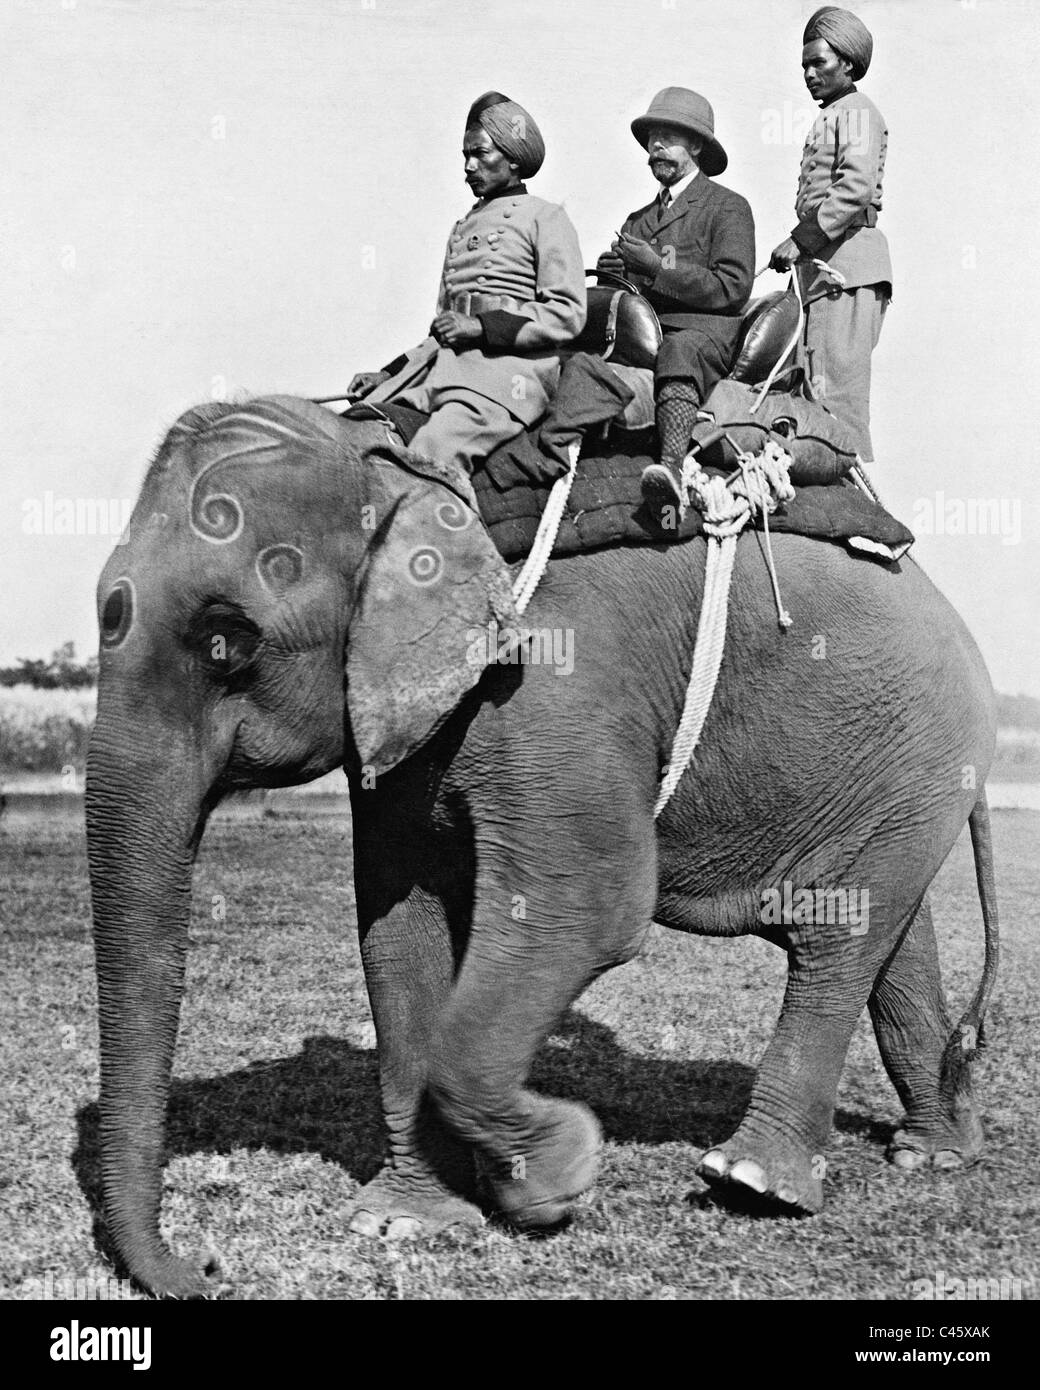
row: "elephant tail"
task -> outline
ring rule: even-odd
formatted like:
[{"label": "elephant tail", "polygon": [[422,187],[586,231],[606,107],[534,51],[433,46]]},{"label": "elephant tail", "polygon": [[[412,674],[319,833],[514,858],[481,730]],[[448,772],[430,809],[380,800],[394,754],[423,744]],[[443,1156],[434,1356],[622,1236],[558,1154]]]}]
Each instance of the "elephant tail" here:
[{"label": "elephant tail", "polygon": [[995,985],[999,959],[999,931],[989,812],[985,791],[983,787],[969,817],[969,823],[984,930],[985,953],[982,977],[973,999],[946,1046],[942,1062],[943,1091],[952,1097],[967,1085],[972,1061],[985,1041],[984,1024],[986,1011]]}]

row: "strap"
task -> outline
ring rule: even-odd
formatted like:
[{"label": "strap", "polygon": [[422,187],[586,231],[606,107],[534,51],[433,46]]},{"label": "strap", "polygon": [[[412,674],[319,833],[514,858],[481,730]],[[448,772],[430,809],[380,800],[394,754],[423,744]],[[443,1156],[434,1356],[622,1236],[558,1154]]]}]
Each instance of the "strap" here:
[{"label": "strap", "polygon": [[618,308],[625,290],[617,289],[611,297],[604,332],[606,349],[602,354],[603,361],[610,358],[616,345]]}]

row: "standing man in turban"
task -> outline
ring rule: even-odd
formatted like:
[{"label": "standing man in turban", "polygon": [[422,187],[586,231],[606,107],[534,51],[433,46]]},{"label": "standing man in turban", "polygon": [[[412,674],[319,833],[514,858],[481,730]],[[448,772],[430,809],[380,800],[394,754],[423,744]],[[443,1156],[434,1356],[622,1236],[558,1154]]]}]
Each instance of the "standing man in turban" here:
[{"label": "standing man in turban", "polygon": [[[803,34],[802,67],[807,89],[822,109],[805,138],[796,203],[797,226],[772,253],[770,265],[781,272],[796,264],[805,298],[823,292],[806,310],[805,345],[809,378],[821,400],[853,430],[861,459],[873,461],[869,422],[871,358],[891,296],[892,272],[887,239],[878,226],[888,134],[883,115],[855,86],[870,66],[873,43],[871,34],[854,13],[829,5],[813,13]],[[814,259],[822,260],[843,278],[840,282],[811,266]]]},{"label": "standing man in turban", "polygon": [[713,109],[704,97],[685,88],[669,87],[656,94],[646,114],[632,121],[631,132],[648,153],[648,164],[660,187],[654,201],[629,215],[610,251],[601,256],[596,267],[625,275],[640,287],[661,320],[664,338],[655,367],[656,418],[660,461],[644,470],[641,490],[652,515],[668,524],[685,510],[680,475],[698,408],[717,381],[728,373],[737,346],[741,312],[749,299],[754,271],[755,239],[752,211],[745,198],[711,180],[727,168],[727,155],[715,136]]},{"label": "standing man in turban", "polygon": [[393,400],[430,414],[411,441],[411,453],[448,471],[470,473],[476,464],[543,415],[559,375],[558,347],[579,335],[586,318],[585,272],[577,235],[563,208],[529,194],[524,182],[542,166],[546,147],[531,114],[499,92],[487,92],[475,102],[468,113],[463,144],[464,176],[478,201],[454,227],[449,238],[430,340],[378,373],[358,374],[349,386],[350,399]]}]

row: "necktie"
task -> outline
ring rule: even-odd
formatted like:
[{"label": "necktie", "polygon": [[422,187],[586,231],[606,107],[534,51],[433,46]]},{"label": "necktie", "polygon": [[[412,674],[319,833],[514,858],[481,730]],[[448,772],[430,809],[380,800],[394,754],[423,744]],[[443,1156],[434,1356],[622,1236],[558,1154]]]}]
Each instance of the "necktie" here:
[{"label": "necktie", "polygon": [[670,192],[668,188],[663,188],[659,197],[658,221],[660,221],[666,214],[672,200]]}]

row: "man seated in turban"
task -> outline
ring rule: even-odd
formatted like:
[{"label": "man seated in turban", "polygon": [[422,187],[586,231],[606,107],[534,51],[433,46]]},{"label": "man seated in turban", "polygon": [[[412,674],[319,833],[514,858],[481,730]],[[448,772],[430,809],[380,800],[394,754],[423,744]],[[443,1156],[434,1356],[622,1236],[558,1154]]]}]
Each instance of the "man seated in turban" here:
[{"label": "man seated in turban", "polygon": [[714,135],[714,111],[703,96],[676,86],[657,93],[647,113],[632,122],[633,135],[647,151],[649,166],[660,188],[652,202],[629,215],[610,251],[599,258],[597,268],[623,274],[641,288],[660,319],[665,337],[654,369],[659,461],[643,473],[643,494],[648,508],[663,527],[675,526],[685,507],[680,475],[698,408],[717,381],[729,372],[737,346],[741,312],[749,299],[754,271],[755,239],[752,212],[744,197],[712,181],[727,168],[727,155]]},{"label": "man seated in turban", "polygon": [[394,400],[431,415],[411,440],[411,452],[447,470],[469,472],[498,446],[543,416],[559,376],[558,348],[580,334],[586,319],[585,273],[577,235],[564,209],[530,194],[523,181],[537,173],[544,159],[544,141],[529,112],[500,93],[488,92],[474,102],[467,116],[463,147],[465,180],[479,200],[451,230],[430,339],[378,373],[359,373],[349,386],[350,399]]},{"label": "man seated in turban", "polygon": [[[806,300],[823,291],[806,309],[804,341],[809,380],[819,398],[852,429],[862,461],[874,460],[869,424],[871,358],[891,296],[892,272],[887,239],[878,226],[888,135],[885,120],[876,106],[854,85],[864,76],[872,59],[872,34],[852,12],[827,5],[813,13],[803,33],[802,66],[807,89],[822,108],[809,131],[803,149],[796,203],[797,226],[773,252],[769,264],[781,271],[795,264]],[[812,263],[821,259],[842,278],[827,275]]]}]

